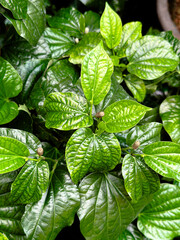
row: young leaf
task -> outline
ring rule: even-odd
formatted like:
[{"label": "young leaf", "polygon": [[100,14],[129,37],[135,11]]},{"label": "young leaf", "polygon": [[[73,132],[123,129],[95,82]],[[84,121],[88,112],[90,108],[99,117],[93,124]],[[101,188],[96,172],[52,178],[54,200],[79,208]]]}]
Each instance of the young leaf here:
[{"label": "young leaf", "polygon": [[175,70],[179,62],[179,58],[178,57],[174,52],[171,45],[167,41],[160,37],[154,36],[149,36],[147,35],[140,39],[141,40],[136,40],[131,46],[127,48],[126,52],[129,62],[127,69],[131,74],[135,74],[138,77],[142,79],[151,80],[157,78],[161,76],[166,72]]},{"label": "young leaf", "polygon": [[124,232],[119,236],[117,240],[148,240],[146,239],[145,239],[141,232],[132,224],[130,224]]},{"label": "young leaf", "polygon": [[1,86],[0,89],[0,124],[4,124],[9,122],[13,120],[18,114],[18,107],[16,103],[9,100],[9,98],[12,98],[18,95],[22,89],[22,81],[19,75],[15,69],[11,66],[12,65],[2,58],[0,58],[0,70],[1,68],[0,77]]},{"label": "young leaf", "polygon": [[129,146],[131,146],[137,141],[141,142],[140,143],[140,145],[138,149],[140,149],[142,150],[145,146],[155,142],[160,141],[160,133],[162,128],[162,124],[160,123],[154,122],[150,122],[152,123],[147,123],[143,125],[139,126],[136,126],[130,130],[127,136],[126,141]]},{"label": "young leaf", "polygon": [[47,113],[46,118],[46,127],[49,128],[55,128],[61,130],[69,130],[74,129],[91,126],[93,124],[93,120],[91,116],[89,114],[89,106],[85,98],[84,98],[73,93],[65,93],[55,92],[57,93],[53,93],[49,94],[44,103],[44,107],[45,107]]},{"label": "young leaf", "polygon": [[119,143],[115,136],[111,134],[104,133],[99,136],[93,133],[91,129],[87,128],[81,128],[74,133],[69,140],[66,146],[66,160],[67,166],[71,176],[72,180],[76,183],[90,171],[105,171],[113,169],[118,163],[121,155],[121,151]]},{"label": "young leaf", "polygon": [[85,56],[85,57],[82,64],[81,75],[81,82],[84,93],[87,99],[93,103],[95,105],[99,104],[104,98],[108,92],[110,88],[111,82],[111,76],[113,72],[113,64],[107,53],[105,51],[103,47],[103,42],[101,41],[99,45]]},{"label": "young leaf", "polygon": [[79,207],[79,202],[80,202],[78,189],[72,182],[65,168],[61,166],[55,170],[49,189],[44,194],[39,202],[32,204],[27,205],[24,214],[22,218],[22,225],[25,232],[27,236],[28,240],[38,239],[49,240],[54,240],[59,232],[66,226],[71,226],[74,220],[74,216],[76,212]]},{"label": "young leaf", "polygon": [[43,32],[45,28],[45,5],[43,0],[28,0],[27,7],[27,11],[26,18],[25,18],[21,20],[17,20],[13,18],[9,15],[8,14],[4,14],[4,15],[13,25],[19,35],[24,38],[32,45],[36,45]]},{"label": "young leaf", "polygon": [[180,188],[174,185],[170,184],[161,184],[160,190],[156,192],[151,202],[145,208],[138,218],[138,227],[141,232],[147,237],[151,239],[162,240],[171,240],[175,238],[176,236],[180,236],[180,227],[179,229],[180,221],[180,210],[179,206],[180,198]]},{"label": "young leaf", "polygon": [[[117,239],[119,236],[136,217],[136,216],[140,210],[137,206],[133,205],[131,201],[124,188],[122,179],[108,173],[93,173],[84,178],[80,184],[79,187],[81,199],[81,203],[80,207],[78,211],[78,216],[80,220],[80,228],[83,235],[87,240],[94,240],[101,239],[106,240],[113,239]],[[140,209],[147,204],[147,199],[144,198],[139,201]]]},{"label": "young leaf", "polygon": [[159,188],[160,183],[158,175],[150,168],[145,164],[143,159],[138,157],[134,157],[129,154],[128,154],[124,157],[122,167],[122,174],[125,181],[125,188],[128,193],[134,202],[136,202],[144,195],[149,195],[152,193],[156,192]]},{"label": "young leaf", "polygon": [[29,155],[30,155],[28,148],[24,144],[19,141],[12,138],[6,137],[2,137],[1,135],[0,140],[0,174],[10,172],[15,170],[23,166],[27,160]]},{"label": "young leaf", "polygon": [[3,240],[8,240],[8,239],[5,234],[0,232],[0,239]]},{"label": "young leaf", "polygon": [[145,147],[143,151],[145,155],[144,159],[147,165],[153,169],[155,171],[163,176],[175,179],[175,180],[180,181],[180,145],[172,142],[155,142]]},{"label": "young leaf", "polygon": [[0,0],[0,5],[1,3],[3,7],[9,9],[12,13],[14,17],[14,18],[18,19],[22,19],[26,17],[27,8],[28,0]]},{"label": "young leaf", "polygon": [[126,84],[129,89],[132,93],[135,99],[136,97],[137,101],[142,102],[143,102],[144,99],[146,95],[146,87],[143,80],[139,79],[138,77],[134,75],[128,74],[125,79]]},{"label": "young leaf", "polygon": [[115,49],[116,54],[121,58],[126,57],[126,49],[135,41],[141,38],[142,36],[142,32],[141,34],[142,29],[142,25],[141,22],[132,22],[125,24],[122,28],[122,34],[121,38],[120,43]]},{"label": "young leaf", "polygon": [[103,37],[104,38],[105,38],[107,46],[111,49],[117,46],[120,42],[122,31],[122,23],[120,18],[116,12],[114,12],[108,4],[106,1],[106,4],[105,9],[101,17],[100,22],[100,30]]},{"label": "young leaf", "polygon": [[110,133],[123,131],[131,128],[137,124],[141,119],[147,111],[151,110],[151,109],[132,100],[123,100],[116,102],[107,107],[104,112],[104,117],[102,117],[103,122],[100,122],[99,127],[99,128],[103,128],[105,131],[110,132]]},{"label": "young leaf", "polygon": [[36,202],[41,199],[42,195],[42,193],[46,191],[48,185],[49,179],[49,170],[48,163],[44,161],[37,162],[33,161],[28,161],[25,165],[21,170],[16,179],[13,183],[11,189],[11,198],[13,202],[24,204],[35,202]]},{"label": "young leaf", "polygon": [[74,45],[75,44],[73,40],[67,33],[63,33],[60,29],[48,28],[44,31],[44,37],[48,44],[52,54],[52,58],[58,58],[66,54],[66,52],[70,50]]},{"label": "young leaf", "polygon": [[170,96],[166,98],[160,106],[160,115],[163,122],[163,125],[165,129],[170,136],[173,142],[180,143],[180,96],[176,95],[173,96]]}]

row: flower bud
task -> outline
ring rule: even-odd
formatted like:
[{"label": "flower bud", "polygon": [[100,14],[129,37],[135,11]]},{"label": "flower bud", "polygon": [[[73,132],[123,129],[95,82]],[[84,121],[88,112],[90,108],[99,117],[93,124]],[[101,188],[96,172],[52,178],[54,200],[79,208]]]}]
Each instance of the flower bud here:
[{"label": "flower bud", "polygon": [[89,33],[89,28],[87,26],[85,29],[85,34]]},{"label": "flower bud", "polygon": [[75,43],[79,43],[79,39],[77,38],[75,38]]},{"label": "flower bud", "polygon": [[132,146],[133,149],[137,149],[140,145],[140,140],[139,142],[138,140],[134,142]]},{"label": "flower bud", "polygon": [[40,156],[42,156],[44,152],[43,148],[41,147],[40,146],[37,150],[37,154]]},{"label": "flower bud", "polygon": [[105,115],[104,112],[97,112],[95,115],[95,117],[100,118],[104,116]]}]

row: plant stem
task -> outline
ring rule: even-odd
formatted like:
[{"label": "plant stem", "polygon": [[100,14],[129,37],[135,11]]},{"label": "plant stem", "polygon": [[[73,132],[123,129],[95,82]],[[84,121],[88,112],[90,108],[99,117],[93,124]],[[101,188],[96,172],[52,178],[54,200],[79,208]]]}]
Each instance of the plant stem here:
[{"label": "plant stem", "polygon": [[58,160],[54,160],[55,162],[52,169],[50,173],[49,182],[50,184],[53,176],[53,175],[58,163]]}]

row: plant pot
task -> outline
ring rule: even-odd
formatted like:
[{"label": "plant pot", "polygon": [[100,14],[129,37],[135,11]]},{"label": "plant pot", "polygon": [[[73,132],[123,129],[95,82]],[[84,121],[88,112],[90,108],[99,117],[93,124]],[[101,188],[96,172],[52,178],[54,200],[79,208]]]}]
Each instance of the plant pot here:
[{"label": "plant pot", "polygon": [[157,0],[157,13],[159,18],[160,24],[161,22],[162,28],[166,31],[172,31],[174,36],[179,39],[180,39],[180,33],[177,27],[173,21],[171,17],[171,15],[169,9],[169,4],[170,4],[174,1],[162,0]]}]

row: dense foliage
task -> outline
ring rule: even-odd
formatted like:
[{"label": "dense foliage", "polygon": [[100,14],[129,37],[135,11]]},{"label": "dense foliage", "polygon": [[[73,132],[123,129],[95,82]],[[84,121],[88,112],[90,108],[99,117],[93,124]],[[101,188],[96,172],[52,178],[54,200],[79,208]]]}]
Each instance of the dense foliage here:
[{"label": "dense foliage", "polygon": [[0,80],[0,229],[0,238],[12,240],[53,240],[64,227],[72,225],[76,213],[80,222],[80,230],[86,240],[113,240],[142,239],[170,240],[180,235],[180,97],[179,93],[180,87],[180,42],[169,32],[150,31],[142,37],[142,24],[138,22],[131,22],[123,25],[118,14],[106,3],[103,15],[88,10],[83,14],[74,8],[62,8],[52,16],[45,12],[48,1],[38,0],[0,0],[2,29],[1,37]]}]

